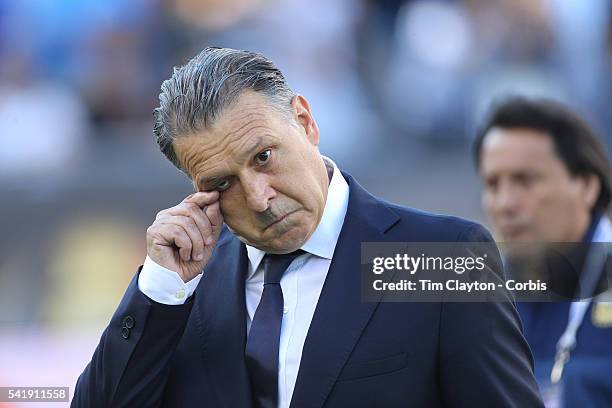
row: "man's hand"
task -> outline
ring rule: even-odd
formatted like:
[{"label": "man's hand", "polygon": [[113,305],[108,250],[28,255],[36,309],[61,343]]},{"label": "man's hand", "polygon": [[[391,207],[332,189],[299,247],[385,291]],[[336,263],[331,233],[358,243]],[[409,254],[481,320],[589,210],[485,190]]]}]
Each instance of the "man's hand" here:
[{"label": "man's hand", "polygon": [[184,282],[188,282],[201,272],[210,259],[220,233],[223,222],[219,204],[219,194],[216,190],[209,192],[197,192],[187,197],[176,206],[163,210],[158,213],[154,222],[147,230],[146,238],[148,256],[156,263],[179,274]]}]

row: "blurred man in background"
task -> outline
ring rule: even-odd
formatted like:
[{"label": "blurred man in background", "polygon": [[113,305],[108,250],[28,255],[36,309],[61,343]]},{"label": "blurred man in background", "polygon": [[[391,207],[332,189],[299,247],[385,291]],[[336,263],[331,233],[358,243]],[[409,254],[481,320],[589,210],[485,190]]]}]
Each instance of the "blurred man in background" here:
[{"label": "blurred man in background", "polygon": [[[482,202],[497,238],[505,243],[507,263],[512,269],[529,267],[534,250],[543,251],[550,243],[569,242],[582,243],[580,248],[589,247],[589,254],[594,251],[592,242],[612,242],[612,225],[606,213],[611,200],[610,165],[604,148],[589,126],[574,113],[553,102],[511,98],[496,106],[475,141],[475,161],[484,186]],[[518,307],[523,321],[525,334],[534,354],[537,377],[544,396],[551,406],[560,402],[567,406],[612,407],[612,303],[601,301],[604,297],[595,297],[592,301],[545,303],[519,303]],[[589,282],[602,283],[607,277],[606,254],[599,263],[587,262],[588,257],[581,257],[578,280],[572,282],[574,292],[579,289],[590,293],[581,293],[581,298],[590,298],[597,289]]]}]

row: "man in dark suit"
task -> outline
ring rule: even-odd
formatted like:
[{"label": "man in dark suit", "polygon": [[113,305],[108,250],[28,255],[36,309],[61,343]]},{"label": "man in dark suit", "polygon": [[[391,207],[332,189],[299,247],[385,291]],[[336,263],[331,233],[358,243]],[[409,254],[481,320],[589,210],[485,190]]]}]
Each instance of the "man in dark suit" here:
[{"label": "man in dark suit", "polygon": [[531,356],[514,307],[511,302],[461,303],[432,302],[410,303],[365,302],[361,301],[360,252],[361,242],[491,242],[491,237],[480,225],[453,217],[436,216],[392,204],[371,195],[318,150],[319,131],[305,97],[292,93],[276,66],[261,54],[208,47],[163,83],[154,131],[163,154],[192,180],[197,191],[173,208],[161,211],[147,231],[147,258],[130,284],[87,368],[78,380],[72,406],[257,407],[540,407],[541,403],[533,375]]}]

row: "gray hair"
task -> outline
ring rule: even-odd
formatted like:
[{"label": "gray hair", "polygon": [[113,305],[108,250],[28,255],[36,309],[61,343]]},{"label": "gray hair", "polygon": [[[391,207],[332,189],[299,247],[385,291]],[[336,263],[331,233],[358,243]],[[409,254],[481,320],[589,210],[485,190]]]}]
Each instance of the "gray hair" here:
[{"label": "gray hair", "polygon": [[259,53],[216,47],[207,47],[183,66],[174,68],[172,77],[162,83],[159,98],[160,106],[154,110],[154,132],[160,150],[178,169],[186,173],[179,161],[172,143],[182,135],[192,134],[210,127],[218,117],[222,110],[231,104],[245,90],[251,90],[263,93],[270,101],[270,106],[289,116],[291,99],[296,95],[288,86],[282,73],[271,60]]}]

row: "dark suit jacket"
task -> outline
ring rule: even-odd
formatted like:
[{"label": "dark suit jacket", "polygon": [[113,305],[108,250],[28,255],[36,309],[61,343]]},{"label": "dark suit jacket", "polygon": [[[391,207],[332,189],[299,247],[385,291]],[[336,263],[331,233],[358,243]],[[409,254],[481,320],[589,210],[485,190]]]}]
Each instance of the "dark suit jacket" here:
[{"label": "dark suit jacket", "polygon": [[[360,283],[360,245],[362,241],[394,242],[407,241],[491,241],[489,233],[477,224],[453,217],[432,215],[388,203],[369,194],[350,175],[344,174],[350,188],[348,209],[332,262],[307,335],[291,404],[291,408],[338,407],[542,407],[533,374],[531,353],[522,335],[518,316],[512,303],[413,303],[362,302]],[[105,331],[91,361],[77,381],[72,407],[250,407],[250,387],[244,357],[246,334],[244,282],[248,261],[245,245],[225,229],[193,297],[185,305],[171,306],[155,303],[138,290],[136,274]]]}]

